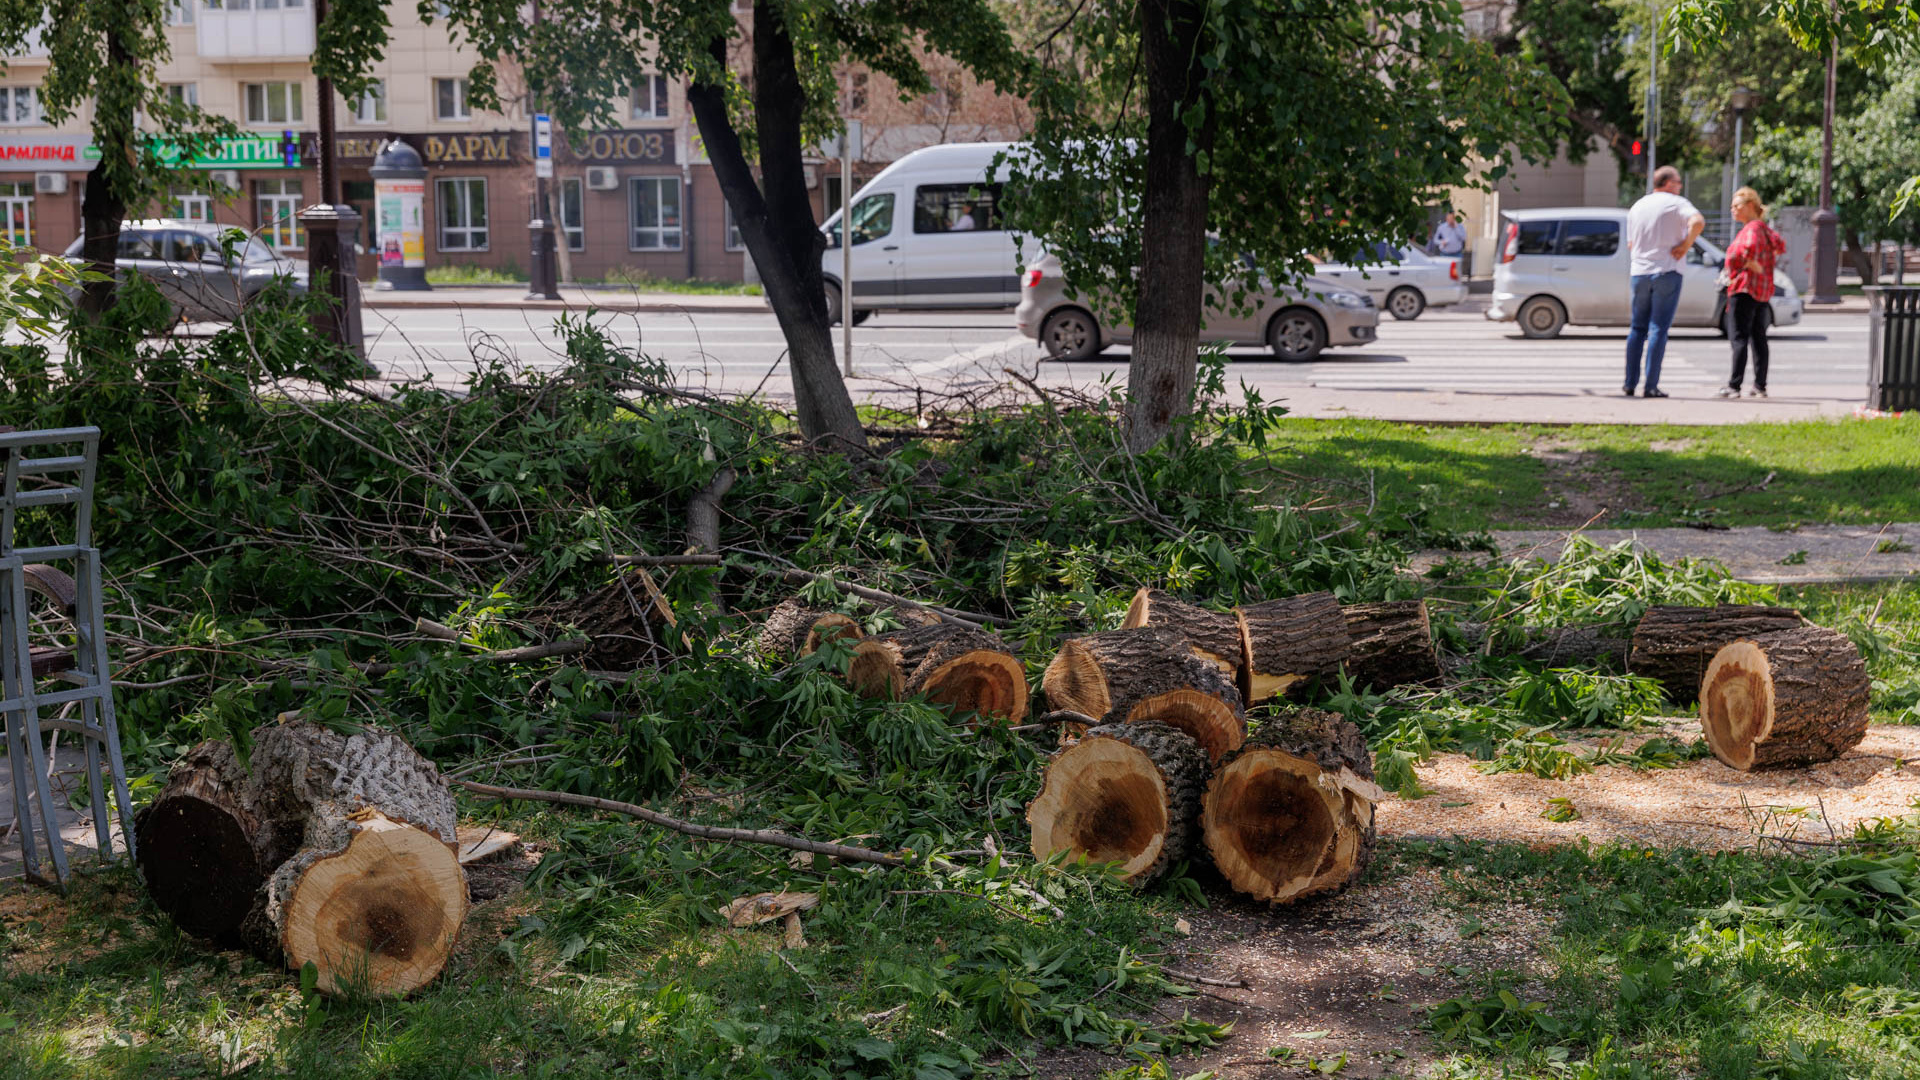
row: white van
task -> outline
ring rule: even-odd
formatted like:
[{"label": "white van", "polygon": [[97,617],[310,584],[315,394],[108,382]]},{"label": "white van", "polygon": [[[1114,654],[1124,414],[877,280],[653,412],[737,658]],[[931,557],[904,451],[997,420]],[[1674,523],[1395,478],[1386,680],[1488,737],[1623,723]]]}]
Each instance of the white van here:
[{"label": "white van", "polygon": [[[1021,299],[1020,268],[1037,254],[1037,243],[1029,239],[1026,253],[1003,226],[1000,206],[1007,168],[994,169],[994,160],[1013,143],[975,143],[930,146],[904,155],[862,186],[851,201],[852,238],[851,269],[854,318],[858,323],[875,311],[942,309],[1014,309]],[[822,227],[829,240],[822,264],[829,318],[839,321],[843,254],[839,246],[841,212],[836,211]]]}]

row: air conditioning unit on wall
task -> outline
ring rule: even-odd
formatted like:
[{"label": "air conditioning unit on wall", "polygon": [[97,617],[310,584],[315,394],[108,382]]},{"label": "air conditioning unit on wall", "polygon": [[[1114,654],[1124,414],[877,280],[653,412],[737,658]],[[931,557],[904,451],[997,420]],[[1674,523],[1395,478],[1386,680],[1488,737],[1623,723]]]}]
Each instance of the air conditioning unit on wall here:
[{"label": "air conditioning unit on wall", "polygon": [[65,173],[55,172],[42,172],[36,174],[34,189],[36,194],[43,194],[54,195],[65,194],[68,190],[68,177]]},{"label": "air conditioning unit on wall", "polygon": [[589,166],[586,171],[586,186],[593,190],[615,190],[618,186],[618,173],[613,167],[605,166]]},{"label": "air conditioning unit on wall", "polygon": [[211,170],[208,175],[211,182],[215,185],[231,190],[238,191],[240,187],[239,170]]}]

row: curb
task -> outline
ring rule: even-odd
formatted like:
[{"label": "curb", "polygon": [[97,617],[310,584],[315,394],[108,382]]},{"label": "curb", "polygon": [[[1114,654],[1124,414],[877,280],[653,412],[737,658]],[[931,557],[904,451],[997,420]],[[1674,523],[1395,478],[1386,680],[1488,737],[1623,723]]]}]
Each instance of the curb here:
[{"label": "curb", "polygon": [[455,310],[476,309],[499,310],[592,310],[635,313],[711,313],[744,314],[766,313],[772,310],[763,302],[688,303],[663,301],[634,301],[611,298],[606,302],[590,301],[506,300],[412,300],[398,301],[363,298],[362,308],[390,311],[405,310]]}]

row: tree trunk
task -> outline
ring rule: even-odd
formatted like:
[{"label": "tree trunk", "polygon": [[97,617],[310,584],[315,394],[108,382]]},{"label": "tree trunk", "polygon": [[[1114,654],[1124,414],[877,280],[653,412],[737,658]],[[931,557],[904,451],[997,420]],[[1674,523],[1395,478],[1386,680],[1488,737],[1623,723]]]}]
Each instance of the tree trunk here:
[{"label": "tree trunk", "polygon": [[[90,270],[107,275],[105,280],[84,283],[78,302],[79,312],[96,320],[116,302],[117,282],[114,278],[119,236],[129,206],[124,181],[134,173],[137,152],[134,109],[131,101],[120,111],[103,101],[95,101],[92,134],[102,157],[87,176],[82,198],[83,237],[81,255]],[[108,61],[117,67],[133,68],[138,64],[121,33],[111,30],[104,36]]]},{"label": "tree trunk", "polygon": [[[1206,7],[1191,0],[1143,0],[1140,6],[1147,130],[1145,185],[1142,203],[1142,263],[1133,321],[1134,341],[1129,372],[1128,449],[1136,454],[1158,444],[1190,406],[1195,380],[1204,295],[1205,249],[1211,174],[1201,167],[1200,155],[1210,153],[1216,123],[1202,62]],[[1185,119],[1195,110],[1202,110],[1198,130],[1190,129]]]},{"label": "tree trunk", "polygon": [[899,674],[900,695],[924,697],[957,713],[971,712],[1016,724],[1028,714],[1028,693],[1024,669],[1015,653],[996,635],[943,623],[878,634],[872,641],[880,648],[856,655],[856,662],[866,661],[856,685],[875,687],[894,685],[894,674],[874,672],[881,665],[891,665]]},{"label": "tree trunk", "polygon": [[1861,742],[1867,729],[1870,682],[1858,650],[1845,635],[1816,625],[1758,635],[1725,645],[1711,660],[1700,691],[1700,714],[1707,743],[1721,762],[1740,770],[1798,765],[1832,760]]},{"label": "tree trunk", "polygon": [[1281,694],[1301,694],[1321,679],[1331,677],[1350,656],[1351,638],[1340,606],[1332,593],[1322,592],[1267,601],[1236,608],[1242,638],[1243,658],[1240,690],[1249,707]]},{"label": "tree trunk", "polygon": [[1803,617],[1794,609],[1753,605],[1722,605],[1714,607],[1656,606],[1646,611],[1632,635],[1628,666],[1631,672],[1660,681],[1672,702],[1683,704],[1696,700],[1706,668],[1719,649],[1735,640],[1806,625]]},{"label": "tree trunk", "polygon": [[[716,177],[759,274],[768,299],[787,342],[796,413],[805,438],[830,450],[866,450],[866,436],[836,363],[819,265],[824,243],[807,200],[800,139],[805,93],[796,69],[792,41],[777,9],[762,0],[754,5],[754,108],[762,177],[757,184],[730,115],[724,87],[696,81],[690,83],[687,96]],[[727,38],[718,36],[708,45],[713,58],[724,68],[727,62]]]},{"label": "tree trunk", "polygon": [[1358,728],[1336,713],[1301,708],[1268,720],[1241,750],[1220,762],[1203,798],[1201,824],[1206,846],[1222,875],[1238,891],[1257,900],[1276,903],[1344,889],[1364,871],[1375,845],[1374,804],[1385,795],[1373,782],[1372,758]]},{"label": "tree trunk", "polygon": [[[1080,712],[1105,724],[1142,721],[1164,722],[1188,732],[1214,757],[1238,746],[1246,735],[1242,699],[1217,666],[1194,655],[1185,637],[1167,628],[1139,628],[1095,633],[1067,640],[1042,675],[1042,688],[1052,709]],[[1062,724],[1062,741],[1081,735],[1086,725]]]},{"label": "tree trunk", "polygon": [[778,661],[789,661],[804,658],[816,650],[824,634],[857,641],[865,635],[859,624],[849,616],[807,608],[796,599],[789,598],[776,606],[763,625],[757,639],[757,646],[763,655]]},{"label": "tree trunk", "polygon": [[1866,252],[1860,238],[1858,230],[1845,230],[1845,249],[1848,260],[1860,276],[1863,285],[1877,285],[1877,271],[1876,260]]},{"label": "tree trunk", "polygon": [[1232,614],[1217,612],[1186,603],[1164,591],[1143,588],[1137,591],[1125,614],[1122,628],[1163,627],[1177,631],[1185,637],[1194,654],[1215,664],[1230,678],[1236,678],[1242,661],[1242,651],[1237,620]]},{"label": "tree trunk", "polygon": [[138,864],[155,903],[186,933],[224,945],[239,945],[239,929],[272,865],[266,862],[265,835],[249,806],[245,774],[229,744],[210,740],[193,748],[182,762],[174,767],[162,792],[137,816]]},{"label": "tree trunk", "polygon": [[1077,742],[1056,754],[1046,769],[1041,790],[1027,810],[1034,854],[1042,859],[1064,850],[1076,859],[1119,864],[1120,877],[1132,884],[1144,886],[1189,856],[1208,768],[1204,752],[1184,733],[1166,725],[1148,722],[1094,727]]},{"label": "tree trunk", "polygon": [[1383,688],[1406,684],[1427,683],[1438,679],[1441,674],[1425,600],[1350,605],[1341,609],[1352,644],[1346,669],[1357,682]]}]

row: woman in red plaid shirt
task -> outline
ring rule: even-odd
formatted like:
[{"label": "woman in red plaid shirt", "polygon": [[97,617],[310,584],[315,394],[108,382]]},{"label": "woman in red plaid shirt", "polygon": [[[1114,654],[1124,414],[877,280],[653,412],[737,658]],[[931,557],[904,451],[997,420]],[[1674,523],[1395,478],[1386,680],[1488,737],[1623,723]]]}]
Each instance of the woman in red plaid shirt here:
[{"label": "woman in red plaid shirt", "polygon": [[1718,392],[1722,398],[1739,397],[1750,349],[1754,366],[1754,383],[1749,395],[1765,399],[1769,357],[1767,330],[1771,320],[1770,302],[1775,290],[1774,272],[1777,259],[1785,250],[1784,240],[1763,220],[1767,210],[1752,187],[1742,187],[1733,195],[1732,214],[1742,229],[1726,253],[1725,267],[1728,273],[1727,327],[1732,351],[1732,371],[1729,385]]}]

